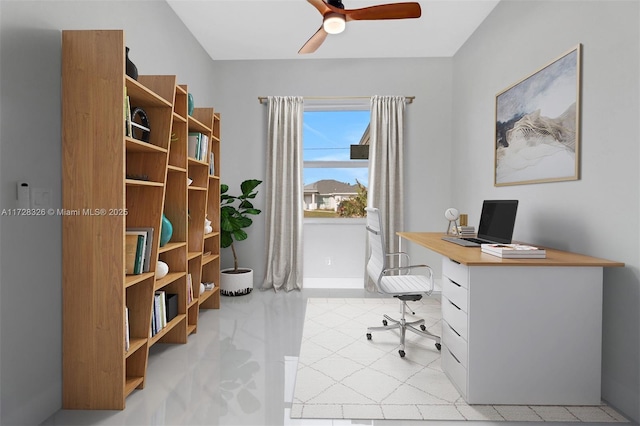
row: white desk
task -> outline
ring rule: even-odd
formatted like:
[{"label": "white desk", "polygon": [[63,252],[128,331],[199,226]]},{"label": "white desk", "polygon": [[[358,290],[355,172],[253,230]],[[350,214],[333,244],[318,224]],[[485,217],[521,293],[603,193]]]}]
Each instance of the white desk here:
[{"label": "white desk", "polygon": [[442,233],[399,232],[399,236],[441,254],[442,259],[442,368],[467,402],[472,404],[575,405],[598,405],[601,401],[602,289],[602,267],[621,267],[623,263],[549,249],[546,259],[503,259],[482,253],[479,248],[463,247],[441,240]]}]

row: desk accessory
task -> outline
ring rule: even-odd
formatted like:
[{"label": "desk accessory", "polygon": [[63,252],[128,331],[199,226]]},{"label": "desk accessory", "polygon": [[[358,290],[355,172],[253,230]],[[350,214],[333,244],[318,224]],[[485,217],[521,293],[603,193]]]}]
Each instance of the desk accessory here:
[{"label": "desk accessory", "polygon": [[449,221],[447,229],[446,234],[451,235],[458,235],[458,219],[460,215],[458,210],[454,208],[448,208],[444,214],[446,219]]}]

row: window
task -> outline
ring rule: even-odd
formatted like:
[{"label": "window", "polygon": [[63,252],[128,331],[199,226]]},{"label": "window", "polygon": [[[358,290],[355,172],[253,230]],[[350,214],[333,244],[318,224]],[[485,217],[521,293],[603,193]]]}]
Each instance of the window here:
[{"label": "window", "polygon": [[368,145],[368,129],[370,118],[370,110],[306,110],[304,114],[303,139],[304,183],[304,218],[344,218],[363,217],[366,202],[366,187],[368,183],[368,159],[351,159],[351,145]]}]

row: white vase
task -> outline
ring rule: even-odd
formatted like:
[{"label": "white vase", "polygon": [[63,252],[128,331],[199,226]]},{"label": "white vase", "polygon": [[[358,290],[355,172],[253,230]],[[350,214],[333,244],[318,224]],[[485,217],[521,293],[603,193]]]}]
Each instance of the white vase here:
[{"label": "white vase", "polygon": [[220,276],[220,294],[227,296],[239,296],[249,294],[253,289],[253,270],[246,268],[239,268],[239,271],[246,271],[241,273],[233,273],[233,268],[222,269]]}]

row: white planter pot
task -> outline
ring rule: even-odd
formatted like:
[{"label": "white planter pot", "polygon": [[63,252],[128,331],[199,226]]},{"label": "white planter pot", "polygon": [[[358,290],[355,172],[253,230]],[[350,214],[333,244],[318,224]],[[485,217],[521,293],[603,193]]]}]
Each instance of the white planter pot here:
[{"label": "white planter pot", "polygon": [[233,268],[222,269],[220,276],[220,294],[226,296],[239,296],[249,294],[253,289],[253,270],[246,268],[239,268],[239,270],[247,272],[239,273],[232,273]]}]

